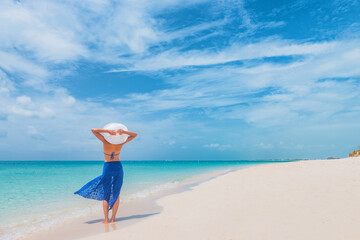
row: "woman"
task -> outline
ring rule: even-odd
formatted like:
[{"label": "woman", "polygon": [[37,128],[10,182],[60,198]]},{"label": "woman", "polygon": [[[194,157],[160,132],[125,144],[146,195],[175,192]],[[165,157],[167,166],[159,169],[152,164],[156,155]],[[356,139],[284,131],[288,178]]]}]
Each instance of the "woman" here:
[{"label": "woman", "polygon": [[[109,223],[108,218],[108,212],[112,209],[111,223],[114,223],[119,204],[119,196],[123,181],[123,170],[122,165],[119,159],[119,155],[122,148],[124,144],[129,142],[134,139],[137,135],[136,133],[127,131],[120,129],[116,131],[114,130],[109,130],[93,128],[91,130],[98,139],[103,142],[103,146],[105,157],[105,161],[102,175],[96,178],[89,182],[76,192],[75,193],[86,198],[98,200],[103,202],[103,207],[105,218],[103,222],[105,224]],[[108,133],[112,135],[116,135],[116,133],[130,135],[125,142],[121,144],[111,144],[105,140],[104,136],[99,133]]]}]

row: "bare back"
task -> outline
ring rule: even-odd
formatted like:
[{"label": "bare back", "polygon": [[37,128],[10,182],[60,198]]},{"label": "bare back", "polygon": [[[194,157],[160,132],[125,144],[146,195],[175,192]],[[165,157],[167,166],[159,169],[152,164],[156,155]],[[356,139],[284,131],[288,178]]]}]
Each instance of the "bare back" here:
[{"label": "bare back", "polygon": [[[120,158],[119,158],[121,150],[123,146],[123,144],[111,144],[107,142],[103,142],[103,148],[105,155],[104,153],[105,158],[105,162],[118,161],[120,161]],[[112,160],[110,155],[113,154],[114,153]],[[107,154],[109,155],[106,155]]]},{"label": "bare back", "polygon": [[[120,129],[116,131],[112,130],[108,130],[102,129],[92,128],[91,130],[96,137],[103,143],[103,147],[105,159],[105,162],[109,162],[120,161],[119,158],[120,152],[124,144],[125,144],[133,140],[137,135],[136,133],[128,131],[123,131],[125,130]],[[121,134],[125,134],[129,135],[129,136],[125,142],[121,144],[112,144],[106,141],[106,140],[102,134],[101,133],[100,135],[101,131],[102,133],[107,132],[113,135],[117,134],[115,133]]]}]

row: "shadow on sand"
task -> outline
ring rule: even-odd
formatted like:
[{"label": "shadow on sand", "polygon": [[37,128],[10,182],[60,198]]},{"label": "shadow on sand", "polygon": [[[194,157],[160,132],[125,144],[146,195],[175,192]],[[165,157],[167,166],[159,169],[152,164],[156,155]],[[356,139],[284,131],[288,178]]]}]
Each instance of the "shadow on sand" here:
[{"label": "shadow on sand", "polygon": [[[132,219],[144,218],[149,216],[158,214],[161,212],[155,212],[157,213],[153,213],[138,215],[134,215],[125,217],[117,218],[116,217],[116,222],[123,221],[127,220]],[[95,219],[97,220],[93,220],[85,222],[85,223],[90,224],[99,223],[97,222],[101,222],[105,219]]]}]

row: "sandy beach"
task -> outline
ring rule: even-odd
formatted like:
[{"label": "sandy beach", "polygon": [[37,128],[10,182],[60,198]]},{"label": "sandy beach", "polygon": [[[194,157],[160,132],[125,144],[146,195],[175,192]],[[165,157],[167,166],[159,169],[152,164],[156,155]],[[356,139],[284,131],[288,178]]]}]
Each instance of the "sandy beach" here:
[{"label": "sandy beach", "polygon": [[[308,160],[260,165],[227,173],[202,182],[185,190],[171,193],[161,197],[154,198],[151,205],[147,199],[132,207],[128,207],[126,212],[120,210],[120,221],[114,225],[102,226],[101,221],[70,232],[63,231],[64,239],[69,239],[72,233],[75,239],[90,240],[125,239],[197,239],[244,239],[249,240],[280,239],[330,239],[353,240],[360,239],[360,158],[346,158],[330,160]],[[95,232],[90,236],[79,238],[80,232],[92,228],[104,228],[108,231],[104,233]],[[125,222],[135,220],[124,215],[132,216],[136,213],[141,217],[131,224]],[[134,209],[132,214],[129,209]]]},{"label": "sandy beach", "polygon": [[301,161],[286,163],[280,163],[258,166],[226,174],[198,185],[191,190],[161,198],[157,202],[162,208],[161,213],[147,218],[135,224],[116,231],[85,238],[82,240],[129,239],[270,239],[343,239],[360,239],[360,158],[348,158],[346,159]]}]

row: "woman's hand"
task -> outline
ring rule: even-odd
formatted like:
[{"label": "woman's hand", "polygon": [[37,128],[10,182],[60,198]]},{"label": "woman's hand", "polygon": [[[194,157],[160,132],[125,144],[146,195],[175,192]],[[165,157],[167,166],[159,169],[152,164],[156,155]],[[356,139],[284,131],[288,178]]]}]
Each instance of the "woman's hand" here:
[{"label": "woman's hand", "polygon": [[118,129],[117,132],[118,133],[121,135],[124,133],[124,130],[120,129]]},{"label": "woman's hand", "polygon": [[114,130],[108,130],[108,133],[111,135],[116,135],[116,131]]}]

